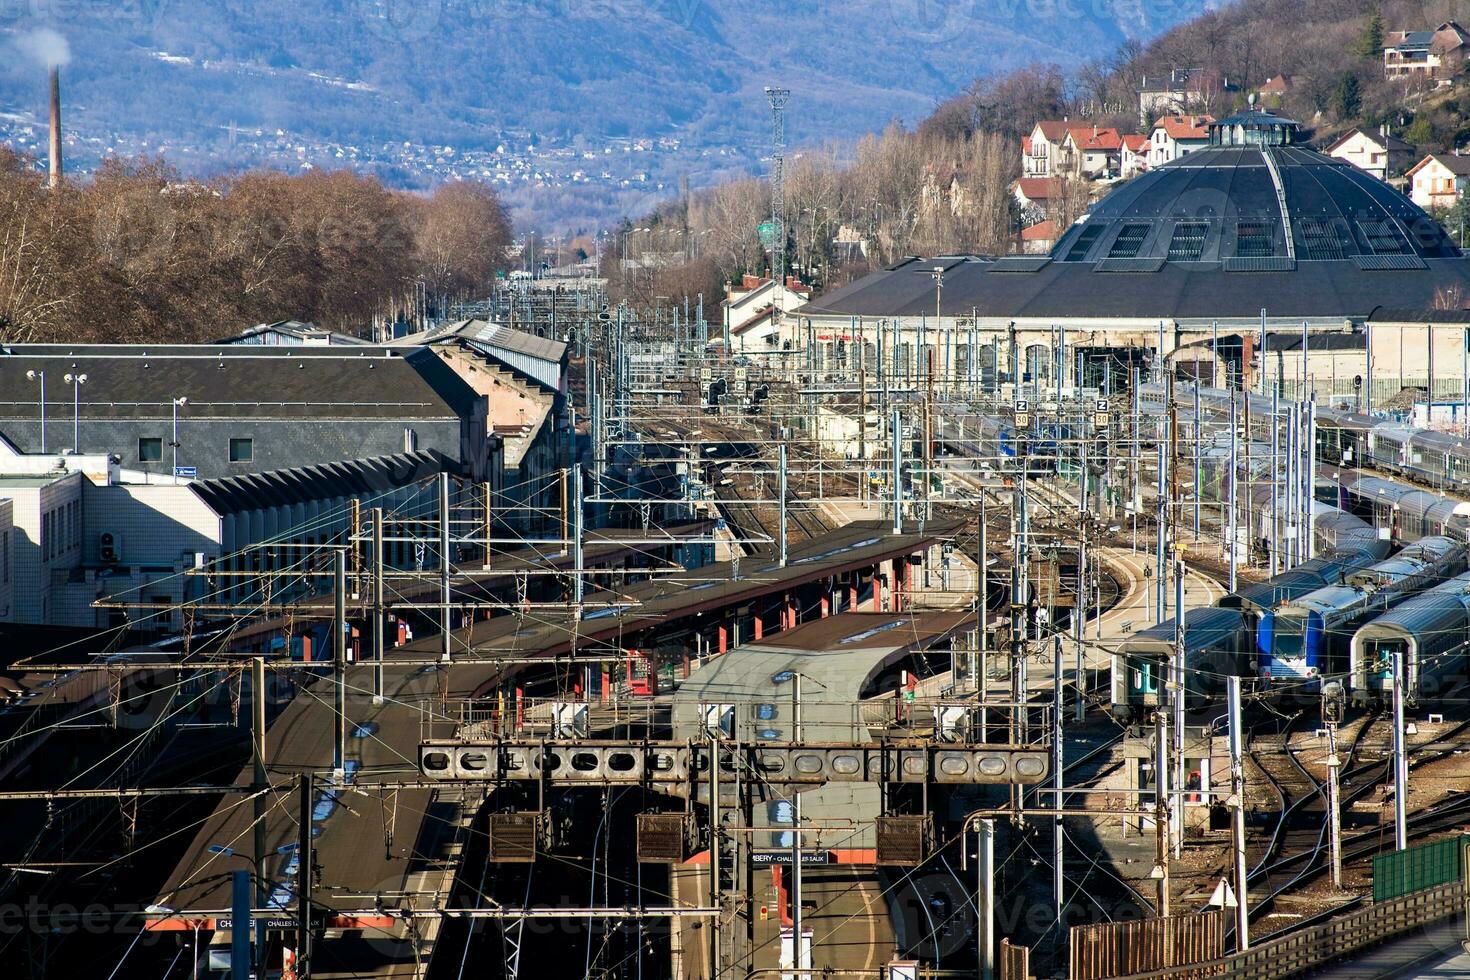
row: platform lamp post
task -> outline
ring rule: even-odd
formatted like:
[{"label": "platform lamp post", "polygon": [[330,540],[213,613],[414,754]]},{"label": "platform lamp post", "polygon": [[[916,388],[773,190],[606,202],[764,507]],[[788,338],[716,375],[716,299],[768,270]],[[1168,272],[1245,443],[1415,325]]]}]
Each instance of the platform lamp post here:
[{"label": "platform lamp post", "polygon": [[88,376],[84,373],[65,373],[64,378],[65,382],[72,385],[74,393],[74,426],[73,451],[80,454],[79,423],[79,403],[81,386],[87,382]]},{"label": "platform lamp post", "polygon": [[40,399],[39,403],[40,413],[40,453],[44,455],[46,451],[46,416],[45,371],[27,370],[26,379],[39,382],[40,390]]},{"label": "platform lamp post", "polygon": [[171,398],[172,420],[171,433],[171,440],[173,481],[176,486],[178,480],[178,451],[180,447],[178,428],[178,413],[180,408],[186,405],[188,400],[186,396],[182,396],[175,398]]}]

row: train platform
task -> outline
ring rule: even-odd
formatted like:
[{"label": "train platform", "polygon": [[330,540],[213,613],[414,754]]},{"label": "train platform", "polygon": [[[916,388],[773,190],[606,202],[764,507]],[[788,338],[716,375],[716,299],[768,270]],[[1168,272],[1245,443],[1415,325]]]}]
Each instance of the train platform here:
[{"label": "train platform", "polygon": [[[333,939],[318,944],[316,976],[380,976],[432,955],[433,925],[411,929],[401,913],[443,902],[457,872],[472,818],[493,787],[426,786],[418,780],[417,751],[426,719],[443,712],[443,705],[481,696],[525,664],[599,644],[614,657],[696,616],[718,618],[756,601],[785,595],[795,588],[908,557],[937,543],[949,527],[935,523],[896,535],[874,524],[855,524],[791,551],[784,568],[772,558],[746,558],[737,579],[728,565],[707,566],[682,577],[649,581],[607,596],[589,595],[590,608],[613,611],[585,617],[503,615],[454,631],[454,662],[436,665],[439,637],[420,639],[390,651],[385,668],[383,698],[373,698],[371,666],[358,663],[345,672],[349,751],[339,781],[321,783],[312,819],[321,876],[313,898],[331,921]],[[251,869],[252,807],[246,794],[230,793],[198,831],[155,901],[154,929],[183,929],[202,919],[212,928],[229,910],[230,871]],[[332,679],[329,675],[300,691],[271,726],[267,736],[267,773],[278,787],[302,773],[332,774],[335,739]],[[261,873],[271,886],[271,902],[285,910],[294,906],[298,869],[291,863],[299,830],[295,802],[289,793],[276,793],[266,814],[267,850]],[[237,776],[236,786],[250,785],[249,767]]]}]

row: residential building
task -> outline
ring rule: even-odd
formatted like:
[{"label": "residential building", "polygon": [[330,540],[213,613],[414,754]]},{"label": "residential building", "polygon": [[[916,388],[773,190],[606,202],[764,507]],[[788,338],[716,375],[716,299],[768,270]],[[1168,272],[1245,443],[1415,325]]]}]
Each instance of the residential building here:
[{"label": "residential building", "polygon": [[1130,134],[1122,136],[1122,146],[1120,152],[1120,175],[1125,179],[1129,179],[1147,170],[1148,164],[1149,136],[1145,134]]},{"label": "residential building", "polygon": [[1172,69],[1164,76],[1143,76],[1139,91],[1139,124],[1146,129],[1151,121],[1162,115],[1178,115],[1213,111],[1223,98],[1239,90],[1224,76],[1197,68]]},{"label": "residential building", "polygon": [[1470,179],[1470,157],[1456,154],[1430,154],[1423,158],[1406,172],[1411,200],[1422,208],[1448,208],[1454,206],[1463,194]]},{"label": "residential building", "polygon": [[487,401],[430,351],[421,347],[241,345],[11,345],[0,350],[0,435],[23,454],[69,451],[115,455],[123,466],[164,478],[209,479],[433,448],[462,464],[473,480],[488,479],[495,461]]},{"label": "residential building", "polygon": [[1020,234],[1021,242],[1021,251],[1026,254],[1048,254],[1061,236],[1057,221],[1050,219],[1046,219],[1022,229]]},{"label": "residential building", "polygon": [[1043,120],[1035,123],[1030,136],[1022,138],[1022,178],[1045,178],[1055,176],[1059,171],[1062,160],[1063,147],[1068,133],[1068,122],[1064,120]]},{"label": "residential building", "polygon": [[1060,178],[1022,177],[1016,181],[1012,188],[1013,195],[1022,208],[1038,214],[1044,214],[1052,203],[1060,197],[1064,190]]},{"label": "residential building", "polygon": [[1120,172],[1122,137],[1115,128],[1100,126],[1094,122],[1061,120],[1044,120],[1036,123],[1030,135],[1022,138],[1022,179],[1058,177],[1089,178],[1116,176]]},{"label": "residential building", "polygon": [[1283,74],[1278,74],[1271,77],[1256,90],[1256,95],[1261,105],[1266,106],[1278,106],[1285,97],[1295,86],[1295,77]]},{"label": "residential building", "polygon": [[1115,177],[1120,173],[1121,163],[1122,137],[1115,128],[1093,125],[1069,127],[1063,146],[1064,167],[1058,174],[1065,177],[1096,179]]},{"label": "residential building", "polygon": [[789,275],[784,285],[777,285],[773,279],[746,274],[738,288],[728,283],[723,303],[725,342],[729,351],[743,353],[801,349],[803,342],[795,318],[784,315],[803,305],[811,299],[811,287]]},{"label": "residential building", "polygon": [[1149,134],[1148,167],[1152,169],[1180,158],[1192,151],[1209,145],[1212,117],[1207,115],[1168,115],[1157,120]]},{"label": "residential building", "polygon": [[1433,29],[1391,32],[1386,36],[1383,54],[1384,75],[1390,79],[1410,79],[1417,78],[1441,81],[1459,74],[1464,70],[1466,54],[1470,46],[1470,34],[1455,21],[1447,21]]},{"label": "residential building", "polygon": [[1376,133],[1356,127],[1333,142],[1325,151],[1326,155],[1342,160],[1382,180],[1401,175],[1417,158],[1417,151],[1413,144],[1384,132]]}]

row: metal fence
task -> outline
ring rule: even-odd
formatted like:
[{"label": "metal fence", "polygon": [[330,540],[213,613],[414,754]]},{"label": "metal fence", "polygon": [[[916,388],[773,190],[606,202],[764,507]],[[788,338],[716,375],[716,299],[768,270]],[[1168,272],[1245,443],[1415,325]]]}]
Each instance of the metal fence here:
[{"label": "metal fence", "polygon": [[1225,955],[1225,923],[1222,911],[1215,910],[1205,913],[1071,927],[1069,936],[1070,980],[1100,980],[1168,968],[1170,976],[1207,976],[1212,972],[1182,972],[1174,964],[1217,960]]},{"label": "metal fence", "polygon": [[1165,977],[1208,976],[1244,980],[1278,980],[1303,975],[1369,947],[1464,913],[1467,895],[1465,882],[1458,881],[1390,900],[1311,928],[1300,930],[1229,956],[1162,969],[1152,969],[1127,975],[1116,980],[1152,980]]}]

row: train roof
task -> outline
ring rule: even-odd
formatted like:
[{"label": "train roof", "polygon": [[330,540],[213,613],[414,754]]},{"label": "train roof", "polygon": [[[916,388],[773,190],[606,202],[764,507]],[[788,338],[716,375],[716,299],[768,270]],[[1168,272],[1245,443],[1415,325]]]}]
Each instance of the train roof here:
[{"label": "train roof", "polygon": [[1369,566],[1382,557],[1378,547],[1351,547],[1333,549],[1330,553],[1310,560],[1285,571],[1264,582],[1245,587],[1219,600],[1220,608],[1238,608],[1251,607],[1267,611],[1331,584],[1335,584],[1347,573]]},{"label": "train roof", "polygon": [[1466,572],[1435,587],[1412,597],[1360,628],[1354,636],[1369,638],[1411,634],[1422,637],[1453,630],[1463,631],[1470,620],[1470,572]]},{"label": "train roof", "polygon": [[[1186,650],[1203,649],[1231,639],[1244,625],[1244,612],[1237,608],[1201,607],[1186,611],[1184,619],[1184,638]],[[1171,617],[1142,631],[1120,643],[1120,651],[1125,654],[1173,650],[1175,635],[1175,618]]]}]

